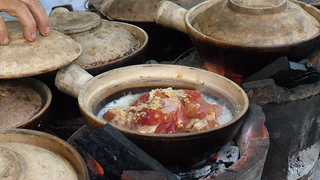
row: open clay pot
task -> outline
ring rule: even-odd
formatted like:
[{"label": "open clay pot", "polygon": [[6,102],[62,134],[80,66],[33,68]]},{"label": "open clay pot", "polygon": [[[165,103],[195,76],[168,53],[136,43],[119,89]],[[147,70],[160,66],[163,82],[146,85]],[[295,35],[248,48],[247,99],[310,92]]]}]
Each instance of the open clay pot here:
[{"label": "open clay pot", "polygon": [[220,148],[228,142],[233,139],[245,118],[249,102],[246,93],[236,84],[230,80],[217,74],[203,70],[184,66],[172,65],[162,65],[158,64],[152,65],[138,65],[128,66],[111,70],[94,77],[91,76],[78,66],[73,64],[59,70],[55,82],[58,89],[77,98],[79,103],[80,110],[86,122],[86,125],[91,129],[99,128],[108,122],[96,116],[102,107],[113,100],[117,99],[130,92],[137,93],[147,92],[153,89],[170,87],[180,89],[182,88],[187,89],[197,90],[208,96],[216,99],[226,104],[231,110],[234,118],[229,122],[223,125],[207,130],[197,132],[170,134],[141,133],[137,131],[130,130],[120,126],[115,126],[128,138],[149,154],[162,163],[167,165],[172,164],[189,165],[207,156]]},{"label": "open clay pot", "polygon": [[282,56],[287,56],[290,61],[299,61],[318,50],[320,36],[320,11],[312,6],[302,2],[291,0],[259,0],[255,1],[245,0],[210,0],[199,4],[188,10],[185,9],[169,1],[161,1],[158,6],[154,16],[155,22],[166,27],[172,28],[189,34],[189,36],[196,49],[205,60],[207,69],[227,77],[235,81],[241,80],[249,76],[258,71],[268,64]]},{"label": "open clay pot", "polygon": [[52,94],[48,86],[41,82],[33,78],[20,78],[16,79],[8,79],[0,80],[0,129],[18,128],[39,129],[39,131],[46,122],[49,111],[52,98]]},{"label": "open clay pot", "polygon": [[139,63],[142,63],[144,59],[144,55],[148,41],[148,36],[145,31],[138,27],[130,24],[118,22],[114,22],[102,19],[96,13],[81,11],[69,11],[64,8],[55,8],[50,14],[50,23],[51,27],[69,36],[82,45],[83,51],[81,55],[73,62],[94,75],[96,75],[116,67]]},{"label": "open clay pot", "polygon": [[13,179],[36,180],[48,179],[57,180],[89,180],[87,168],[81,156],[71,145],[59,138],[49,134],[33,130],[19,129],[9,129],[3,130],[0,130],[0,179]]}]

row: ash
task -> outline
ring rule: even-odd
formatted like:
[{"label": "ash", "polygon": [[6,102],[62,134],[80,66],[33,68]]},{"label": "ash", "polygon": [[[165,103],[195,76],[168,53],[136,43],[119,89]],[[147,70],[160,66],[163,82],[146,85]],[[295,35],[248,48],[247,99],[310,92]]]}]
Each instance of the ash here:
[{"label": "ash", "polygon": [[298,179],[308,174],[314,167],[319,157],[320,145],[320,141],[319,141],[310,147],[295,154],[290,157],[289,158],[288,162],[289,166],[288,171],[287,180],[293,180]]},{"label": "ash", "polygon": [[234,142],[229,142],[228,144],[221,148],[214,158],[207,162],[203,165],[198,168],[194,169],[191,169],[183,171],[183,170],[179,172],[173,174],[180,180],[188,180],[201,179],[206,178],[225,171],[233,164],[238,161],[240,156],[240,152],[238,146],[236,146]]}]

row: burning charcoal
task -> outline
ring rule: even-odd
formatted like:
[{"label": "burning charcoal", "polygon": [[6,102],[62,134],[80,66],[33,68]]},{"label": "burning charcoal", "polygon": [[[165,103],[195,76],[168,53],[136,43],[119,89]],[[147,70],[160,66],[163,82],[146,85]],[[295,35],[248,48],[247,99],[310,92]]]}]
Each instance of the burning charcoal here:
[{"label": "burning charcoal", "polygon": [[239,158],[239,154],[240,152],[238,147],[234,145],[234,142],[230,142],[223,147],[221,149],[218,153],[215,158],[212,159],[212,161],[208,162],[204,165],[201,167],[196,169],[192,169],[188,171],[184,171],[182,172],[176,173],[180,180],[186,180],[201,179],[209,177],[222,172],[226,170],[230,166],[236,162]]},{"label": "burning charcoal", "polygon": [[166,180],[166,178],[164,174],[158,171],[137,171],[127,170],[122,172],[121,180]]},{"label": "burning charcoal", "polygon": [[223,164],[213,163],[212,166],[212,171],[209,175],[209,176],[213,176],[212,175],[220,173],[226,170],[226,168],[225,164],[221,163]]},{"label": "burning charcoal", "polygon": [[177,173],[177,177],[178,175],[180,180],[185,180],[200,179],[205,178],[210,174],[212,170],[211,165],[207,165],[199,169],[191,170],[188,172],[182,172],[178,174]]},{"label": "burning charcoal", "polygon": [[219,163],[223,163],[227,165],[225,166],[228,167],[233,164],[237,161],[238,161],[239,157],[239,148],[237,146],[233,146],[229,145],[230,146],[224,146],[220,151],[218,154],[220,156],[218,156],[216,161]]},{"label": "burning charcoal", "polygon": [[164,173],[166,178],[169,180],[173,180],[177,179],[172,173],[165,168],[157,161],[142,150],[128,139],[118,130],[111,125],[107,124],[92,131],[88,131],[78,138],[74,141],[79,145],[98,162],[103,169],[105,178],[114,180],[116,179],[120,179],[121,175],[124,170],[153,170],[158,171]]}]

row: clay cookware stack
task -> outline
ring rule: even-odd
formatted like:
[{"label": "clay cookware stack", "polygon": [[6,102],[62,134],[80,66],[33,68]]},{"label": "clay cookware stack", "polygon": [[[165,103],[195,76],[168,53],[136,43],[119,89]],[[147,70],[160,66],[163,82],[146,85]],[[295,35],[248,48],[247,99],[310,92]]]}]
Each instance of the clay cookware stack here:
[{"label": "clay cookware stack", "polygon": [[18,21],[7,21],[6,25],[9,31],[10,37],[10,44],[6,46],[0,46],[0,151],[0,179],[28,179],[32,180],[43,179],[76,179],[87,180],[88,176],[86,167],[82,158],[74,148],[59,138],[39,131],[47,119],[47,115],[50,107],[52,96],[50,89],[42,82],[31,77],[40,74],[51,72],[71,63],[82,53],[82,47],[76,42],[69,37],[59,32],[53,30],[48,37],[42,37],[40,34],[35,42],[27,42],[22,33],[24,29]]}]

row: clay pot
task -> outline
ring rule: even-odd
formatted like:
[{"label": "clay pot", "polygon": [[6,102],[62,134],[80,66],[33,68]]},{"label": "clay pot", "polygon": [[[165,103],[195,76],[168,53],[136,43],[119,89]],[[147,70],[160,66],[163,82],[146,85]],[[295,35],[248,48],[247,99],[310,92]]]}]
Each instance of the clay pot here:
[{"label": "clay pot", "polygon": [[[105,18],[112,20],[128,22],[135,23],[147,23],[154,22],[154,20],[153,15],[155,11],[158,4],[161,0],[105,0],[100,6],[100,14]],[[204,0],[173,0],[171,1],[175,3],[186,9],[189,9],[198,4],[202,2],[204,2]]]},{"label": "clay pot", "polygon": [[144,59],[144,55],[148,41],[148,36],[145,31],[138,27],[130,24],[118,22],[113,22],[99,18],[101,17],[93,12],[79,11],[69,11],[64,8],[55,8],[50,14],[50,23],[51,27],[69,36],[77,42],[81,44],[83,51],[81,55],[73,62],[94,75],[96,75],[116,67],[124,66],[131,64],[142,63]]},{"label": "clay pot", "polygon": [[0,158],[1,162],[0,171],[0,178],[11,179],[39,180],[44,179],[52,179],[60,180],[64,179],[69,180],[89,180],[87,169],[85,163],[80,155],[70,144],[55,136],[38,131],[22,129],[9,129],[3,130],[0,130]]},{"label": "clay pot", "polygon": [[299,61],[318,50],[320,29],[319,30],[320,11],[312,6],[302,2],[291,0],[262,1],[264,0],[252,1],[246,0],[242,1],[234,0],[210,0],[199,4],[188,10],[185,9],[169,1],[161,1],[158,6],[154,16],[155,22],[166,27],[173,28],[182,32],[188,33],[191,40],[199,54],[205,59],[206,65],[211,70],[227,77],[233,80],[243,79],[258,71],[268,64],[282,56],[287,56],[290,61]]},{"label": "clay pot", "polygon": [[41,130],[46,123],[52,99],[52,94],[48,86],[40,81],[33,78],[20,78],[18,79],[10,79],[0,80],[0,129],[20,128],[24,128]]},{"label": "clay pot", "polygon": [[228,123],[209,130],[198,132],[171,134],[150,134],[142,133],[121,127],[117,127],[122,133],[141,148],[163,164],[172,164],[189,165],[205,157],[207,158],[210,153],[216,151],[228,142],[233,139],[238,130],[245,119],[248,106],[248,100],[247,96],[239,86],[230,80],[226,78],[211,72],[199,69],[175,65],[165,65],[156,64],[152,65],[140,65],[128,66],[111,70],[94,77],[91,76],[78,66],[73,65],[60,69],[57,75],[55,83],[59,90],[78,98],[80,110],[86,122],[86,125],[91,129],[98,128],[108,123],[96,116],[101,108],[110,101],[117,99],[130,92],[137,93],[147,92],[155,88],[164,88],[169,87],[190,89],[197,90],[226,104],[232,111],[234,118]]}]

